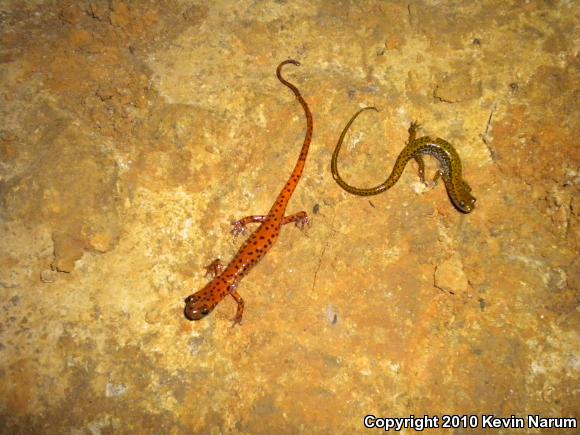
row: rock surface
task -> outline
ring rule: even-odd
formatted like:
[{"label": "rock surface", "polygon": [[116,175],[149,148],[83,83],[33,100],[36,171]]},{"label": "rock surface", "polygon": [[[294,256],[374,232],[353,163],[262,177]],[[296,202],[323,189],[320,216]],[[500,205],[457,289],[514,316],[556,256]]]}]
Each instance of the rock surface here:
[{"label": "rock surface", "polygon": [[[279,1],[40,1],[0,3],[0,379],[0,433],[319,433],[360,431],[366,414],[395,417],[450,414],[541,415],[579,418],[579,203],[580,169],[577,41],[573,38],[579,12],[573,2],[487,2]],[[303,64],[285,69],[285,76],[299,87],[314,113],[315,130],[304,176],[289,205],[289,214],[306,209],[313,221],[305,233],[292,226],[283,229],[279,242],[238,288],[247,305],[242,327],[230,328],[236,305],[226,298],[206,320],[190,323],[183,316],[183,298],[206,283],[203,267],[219,256],[228,262],[243,240],[230,236],[230,221],[268,211],[295,163],[304,134],[304,115],[294,96],[274,77],[277,64],[290,57]],[[348,135],[339,164],[345,180],[362,187],[383,181],[405,142],[409,122],[420,120],[423,134],[442,137],[455,145],[478,203],[474,212],[463,216],[452,207],[441,184],[432,190],[419,184],[413,161],[393,189],[376,197],[355,197],[339,189],[330,175],[330,158],[339,133],[354,111],[369,104],[382,110],[362,115]],[[429,174],[437,164],[427,160]]]}]

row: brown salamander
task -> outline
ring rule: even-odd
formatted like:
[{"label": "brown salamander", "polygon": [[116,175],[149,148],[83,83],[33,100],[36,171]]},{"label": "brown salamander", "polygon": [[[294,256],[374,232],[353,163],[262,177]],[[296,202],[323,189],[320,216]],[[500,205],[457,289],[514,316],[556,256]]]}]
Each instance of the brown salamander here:
[{"label": "brown salamander", "polygon": [[448,142],[439,138],[434,139],[428,136],[416,138],[416,134],[419,124],[413,121],[408,130],[409,138],[405,148],[401,151],[389,176],[383,183],[371,188],[357,188],[346,183],[340,176],[337,165],[337,160],[345,135],[354,121],[363,111],[370,110],[379,111],[374,107],[365,107],[353,115],[341,133],[332,156],[331,165],[331,170],[334,180],[345,190],[355,195],[364,196],[376,195],[389,189],[399,180],[409,160],[415,159],[419,167],[419,177],[425,184],[425,167],[423,159],[423,155],[430,155],[438,160],[440,167],[435,176],[434,183],[441,177],[446,187],[447,192],[454,206],[463,213],[470,213],[475,207],[476,198],[471,195],[471,189],[467,182],[462,178],[462,166],[459,156],[453,146]]}]

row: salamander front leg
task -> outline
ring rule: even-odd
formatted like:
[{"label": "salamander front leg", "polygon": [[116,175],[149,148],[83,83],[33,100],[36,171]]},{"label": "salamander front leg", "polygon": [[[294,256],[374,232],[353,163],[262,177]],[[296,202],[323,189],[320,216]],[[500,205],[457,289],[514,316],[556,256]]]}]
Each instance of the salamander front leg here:
[{"label": "salamander front leg", "polygon": [[234,236],[242,235],[246,233],[247,228],[247,224],[252,223],[263,223],[267,216],[263,215],[251,215],[253,216],[248,216],[232,223],[232,229],[231,231]]},{"label": "salamander front leg", "polygon": [[241,325],[242,318],[244,310],[244,302],[242,298],[236,290],[237,286],[237,284],[233,284],[235,285],[230,286],[230,294],[235,300],[237,304],[237,311],[235,316],[233,320],[233,325],[239,324]]},{"label": "salamander front leg", "polygon": [[206,276],[212,278],[216,276],[221,274],[225,268],[220,259],[216,259],[211,263],[207,266],[205,267],[206,271]]},{"label": "salamander front leg", "polygon": [[418,154],[414,156],[414,158],[418,165],[418,174],[420,179],[423,184],[428,185],[425,179],[425,164],[423,159],[421,155],[419,154]]},{"label": "salamander front leg", "polygon": [[442,176],[442,172],[441,170],[437,170],[434,177],[432,181],[432,187],[435,187],[437,185],[439,178],[443,177]]},{"label": "salamander front leg", "polygon": [[417,130],[421,127],[419,123],[417,121],[413,121],[410,125],[409,130],[408,128],[409,138],[407,144],[408,145],[412,144],[415,140],[416,138],[416,134]]},{"label": "salamander front leg", "polygon": [[425,178],[425,166],[424,161],[421,155],[415,155],[414,158],[418,165],[418,174],[422,183],[426,186],[432,188],[436,187],[439,179],[442,175],[441,170],[437,170],[433,179],[431,183],[428,183]]}]

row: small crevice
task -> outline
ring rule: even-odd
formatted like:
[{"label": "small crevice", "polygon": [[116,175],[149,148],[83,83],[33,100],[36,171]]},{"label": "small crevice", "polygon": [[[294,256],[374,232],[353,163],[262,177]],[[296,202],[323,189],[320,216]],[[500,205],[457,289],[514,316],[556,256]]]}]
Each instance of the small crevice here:
[{"label": "small crevice", "polygon": [[495,151],[491,145],[491,140],[489,135],[494,114],[497,108],[497,104],[494,104],[490,112],[486,125],[484,132],[481,136],[481,138],[487,149],[493,162],[496,163],[497,161],[497,155]]}]

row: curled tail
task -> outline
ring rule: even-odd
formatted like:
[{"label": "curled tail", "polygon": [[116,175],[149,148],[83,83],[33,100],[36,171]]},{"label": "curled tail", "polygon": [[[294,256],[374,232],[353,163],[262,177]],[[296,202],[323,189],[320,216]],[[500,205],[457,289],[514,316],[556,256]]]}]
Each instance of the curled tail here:
[{"label": "curled tail", "polygon": [[305,138],[296,164],[289,179],[280,193],[274,205],[273,210],[278,204],[283,203],[282,212],[283,213],[290,197],[295,189],[304,169],[306,159],[312,138],[313,130],[313,119],[312,114],[306,102],[297,87],[282,77],[281,72],[284,65],[289,64],[300,66],[298,61],[289,59],[280,63],[276,72],[278,79],[293,92],[304,110],[307,124]]},{"label": "curled tail", "polygon": [[369,110],[380,111],[374,107],[366,107],[361,109],[353,115],[342,131],[333,153],[331,161],[331,171],[334,179],[339,186],[350,193],[361,196],[368,196],[375,195],[384,191],[393,186],[398,179],[398,177],[394,178],[389,177],[384,183],[370,188],[359,188],[350,185],[345,181],[342,178],[339,173],[337,165],[338,156],[341,149],[344,138],[350,127],[355,120],[364,111]]},{"label": "curled tail", "polygon": [[[306,134],[298,161],[305,161],[307,156],[312,137],[313,129],[313,120],[311,112],[306,102],[297,87],[283,78],[281,74],[282,67],[287,64],[292,64],[298,66],[302,65],[297,60],[285,60],[277,67],[277,71],[276,73],[279,80],[285,85],[292,90],[303,108],[306,118],[307,123]],[[295,169],[292,174],[294,176],[296,175],[301,176],[301,171],[297,174]]]}]

